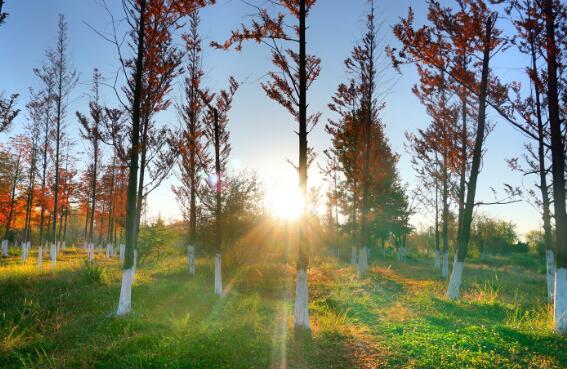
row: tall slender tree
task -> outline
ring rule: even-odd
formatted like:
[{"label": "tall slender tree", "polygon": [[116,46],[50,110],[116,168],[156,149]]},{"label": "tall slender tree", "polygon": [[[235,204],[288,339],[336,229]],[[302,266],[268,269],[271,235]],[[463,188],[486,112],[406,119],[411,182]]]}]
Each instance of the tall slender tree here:
[{"label": "tall slender tree", "polygon": [[200,16],[197,10],[190,16],[189,31],[183,35],[187,57],[185,69],[184,88],[184,101],[178,108],[180,118],[182,122],[182,126],[177,143],[177,149],[179,153],[179,178],[181,185],[172,187],[174,192],[182,205],[182,210],[185,217],[189,222],[188,264],[190,273],[195,273],[194,259],[197,236],[197,216],[198,206],[197,202],[199,193],[203,191],[199,172],[208,167],[208,162],[209,157],[206,152],[207,148],[202,120],[201,82],[204,75],[202,68],[202,43],[199,33]]},{"label": "tall slender tree", "polygon": [[[307,108],[307,91],[320,74],[320,59],[307,53],[307,20],[310,10],[315,4],[317,0],[278,0],[273,2],[283,10],[274,15],[270,14],[266,9],[258,8],[257,18],[253,19],[250,27],[243,25],[241,30],[233,31],[231,36],[223,45],[212,43],[216,46],[226,49],[234,47],[239,51],[245,41],[253,41],[267,45],[271,49],[273,63],[279,71],[269,73],[271,81],[263,84],[262,87],[268,96],[288,110],[298,123],[299,153],[298,171],[299,179],[299,188],[303,198],[304,211],[299,222],[299,241],[296,282],[296,293],[294,307],[295,328],[310,330],[308,303],[308,294],[307,271],[309,264],[308,224],[307,220],[308,144],[308,134],[319,118],[319,114],[308,115]],[[283,47],[281,42],[289,42],[297,44],[298,50]],[[288,15],[296,19],[297,23],[289,25],[285,23]]]},{"label": "tall slender tree", "polygon": [[91,198],[90,205],[90,219],[87,242],[91,248],[94,247],[94,227],[97,192],[97,187],[99,163],[101,159],[102,123],[104,110],[100,102],[100,84],[102,77],[99,71],[95,69],[92,76],[92,91],[91,100],[89,103],[90,119],[81,113],[76,111],[76,115],[82,128],[81,131],[81,136],[88,141],[91,146],[89,155],[92,157],[92,161],[90,173],[91,186],[90,193]]},{"label": "tall slender tree", "polygon": [[206,171],[215,173],[209,176],[209,186],[211,191],[215,194],[214,199],[214,204],[208,204],[213,210],[215,221],[215,277],[214,290],[217,295],[223,296],[222,278],[223,220],[223,191],[225,191],[224,184],[229,156],[231,151],[230,139],[230,133],[228,129],[228,114],[232,106],[233,98],[239,86],[235,79],[232,76],[229,80],[230,87],[226,90],[222,90],[217,95],[206,90],[201,93],[203,104],[206,108],[204,116],[204,134],[209,145],[214,151],[214,156],[211,161],[214,162],[214,167]]}]

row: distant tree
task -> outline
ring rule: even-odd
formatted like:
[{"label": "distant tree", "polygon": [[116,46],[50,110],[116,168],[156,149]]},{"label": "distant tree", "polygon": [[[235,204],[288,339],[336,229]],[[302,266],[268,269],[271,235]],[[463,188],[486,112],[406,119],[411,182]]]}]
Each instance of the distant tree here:
[{"label": "distant tree", "polygon": [[95,69],[92,76],[93,83],[91,100],[89,103],[90,119],[81,113],[76,111],[76,115],[82,128],[81,131],[81,137],[89,142],[90,148],[89,156],[92,158],[92,162],[90,172],[91,188],[89,192],[91,197],[90,206],[90,221],[88,235],[88,241],[90,247],[94,247],[94,218],[96,206],[99,161],[102,160],[102,154],[100,146],[102,139],[102,123],[104,110],[100,103],[100,84],[102,76],[99,71]]},{"label": "distant tree", "polygon": [[215,225],[215,282],[214,287],[216,295],[223,296],[222,277],[222,250],[223,242],[222,238],[224,225],[223,208],[223,202],[224,180],[227,169],[228,161],[231,150],[230,140],[229,142],[230,134],[228,127],[229,118],[228,114],[232,106],[233,98],[239,86],[236,80],[232,76],[229,80],[230,87],[226,90],[221,90],[218,94],[212,93],[207,90],[201,91],[202,102],[205,109],[203,120],[204,126],[204,134],[208,144],[214,152],[211,162],[211,168],[205,168],[209,174],[208,185],[210,190],[215,194],[213,203],[205,203],[210,209],[214,209]]},{"label": "distant tree", "polygon": [[36,184],[39,156],[41,152],[41,132],[43,108],[43,103],[41,95],[31,92],[31,98],[26,106],[28,112],[29,122],[26,126],[27,135],[30,143],[27,153],[29,164],[27,178],[28,184],[26,198],[25,218],[23,234],[22,238],[24,242],[30,242],[32,238],[32,212],[34,205],[34,193],[36,189]]},{"label": "distant tree", "polygon": [[53,102],[54,116],[52,121],[50,122],[55,145],[54,162],[53,207],[51,229],[51,237],[52,247],[54,247],[57,241],[57,218],[59,214],[60,177],[61,173],[60,169],[61,145],[64,135],[65,122],[68,104],[68,98],[71,92],[78,82],[78,77],[77,73],[70,65],[68,57],[68,27],[64,16],[60,13],[58,24],[58,36],[55,48],[46,52],[47,62],[40,69],[35,69],[35,74],[47,84],[47,80],[52,80],[53,88],[51,92],[51,98]]},{"label": "distant tree", "polygon": [[187,56],[184,83],[184,101],[178,108],[180,118],[182,122],[182,126],[177,143],[177,148],[179,155],[179,178],[181,185],[173,187],[173,191],[180,202],[184,216],[189,222],[189,248],[188,253],[194,252],[197,238],[197,227],[198,197],[202,190],[202,180],[199,173],[209,165],[206,150],[205,134],[202,119],[203,110],[201,98],[202,87],[201,82],[204,75],[202,68],[202,44],[199,32],[200,17],[198,12],[191,13],[189,32],[183,35]]},{"label": "distant tree", "polygon": [[20,136],[17,136],[10,140],[10,147],[12,151],[10,152],[11,178],[8,213],[6,219],[4,230],[4,240],[8,240],[10,235],[11,226],[15,216],[16,206],[16,200],[18,185],[21,179],[23,162],[22,151],[25,145],[24,138]]},{"label": "distant tree", "polygon": [[385,54],[378,52],[379,44],[375,15],[374,2],[371,0],[367,20],[367,29],[361,42],[355,46],[345,64],[351,80],[340,85],[329,107],[340,115],[337,121],[330,121],[326,128],[332,139],[333,146],[331,150],[337,157],[350,191],[349,196],[352,200],[352,212],[353,224],[356,224],[357,214],[360,214],[360,234],[355,238],[358,251],[358,276],[365,275],[368,265],[368,249],[371,243],[371,230],[373,223],[384,221],[383,205],[386,193],[391,190],[396,174],[395,166],[397,162],[397,156],[393,153],[385,136],[384,129],[379,113],[384,107],[383,94],[390,87],[385,75],[385,64],[380,56]]}]

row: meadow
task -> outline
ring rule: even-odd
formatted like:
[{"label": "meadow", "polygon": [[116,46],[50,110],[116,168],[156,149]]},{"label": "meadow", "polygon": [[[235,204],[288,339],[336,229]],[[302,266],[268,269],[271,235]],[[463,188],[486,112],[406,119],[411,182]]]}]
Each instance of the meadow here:
[{"label": "meadow", "polygon": [[331,256],[313,259],[309,272],[312,336],[293,334],[293,290],[294,264],[265,262],[238,268],[227,273],[225,296],[220,298],[214,294],[212,259],[203,257],[197,259],[197,274],[193,277],[187,272],[185,257],[175,255],[138,265],[133,293],[133,313],[125,317],[114,316],[120,285],[119,261],[100,257],[92,264],[86,263],[83,250],[71,249],[62,254],[55,270],[51,271],[47,262],[39,275],[34,262],[23,266],[16,256],[3,260],[0,270],[0,368],[372,368],[567,368],[567,338],[553,334],[551,305],[546,302],[543,261],[524,254],[517,260],[493,256],[482,263],[474,260],[466,264],[462,299],[454,302],[445,298],[446,282],[434,270],[430,256],[410,254],[403,263],[391,257],[373,258],[366,278],[360,280],[351,266]]}]

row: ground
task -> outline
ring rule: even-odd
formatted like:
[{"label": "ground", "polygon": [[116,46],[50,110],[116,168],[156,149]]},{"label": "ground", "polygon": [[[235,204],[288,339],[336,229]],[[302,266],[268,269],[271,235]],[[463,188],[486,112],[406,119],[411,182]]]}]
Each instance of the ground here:
[{"label": "ground", "polygon": [[34,265],[22,266],[16,259],[4,260],[0,270],[0,368],[326,368],[567,368],[567,340],[552,333],[550,305],[545,302],[545,282],[539,261],[493,257],[486,263],[469,262],[465,268],[462,301],[454,302],[444,298],[445,281],[433,270],[431,258],[414,256],[403,262],[387,259],[374,260],[367,279],[359,280],[351,267],[332,259],[315,259],[309,272],[312,336],[293,334],[293,265],[263,264],[225,272],[227,294],[223,299],[214,295],[211,262],[207,259],[198,259],[196,278],[188,275],[184,258],[171,258],[139,267],[133,292],[133,314],[119,319],[112,315],[117,303],[120,281],[118,262],[101,260],[94,267],[85,265],[82,253],[66,252],[53,272],[44,260],[44,270],[39,276]]}]

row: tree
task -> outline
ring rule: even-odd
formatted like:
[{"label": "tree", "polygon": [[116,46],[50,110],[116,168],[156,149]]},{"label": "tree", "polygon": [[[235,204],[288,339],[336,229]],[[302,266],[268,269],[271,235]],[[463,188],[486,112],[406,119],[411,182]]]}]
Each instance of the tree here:
[{"label": "tree", "polygon": [[34,94],[32,91],[32,96],[30,101],[26,106],[28,111],[29,121],[26,127],[30,144],[28,155],[29,166],[28,175],[28,185],[26,199],[26,206],[25,221],[23,233],[23,242],[31,242],[32,234],[32,213],[34,201],[34,195],[37,172],[38,157],[40,153],[40,144],[43,106],[43,102],[40,94]]},{"label": "tree", "polygon": [[[181,1],[165,0],[123,0],[123,6],[131,29],[130,35],[132,50],[134,56],[129,60],[122,59],[120,45],[115,36],[115,44],[118,49],[124,72],[130,71],[130,77],[125,88],[126,93],[129,97],[130,104],[127,108],[131,115],[130,144],[128,150],[128,166],[129,170],[126,203],[125,236],[125,258],[123,268],[122,283],[117,315],[128,314],[131,310],[131,288],[135,271],[135,246],[137,238],[139,213],[138,204],[138,196],[143,196],[138,189],[139,183],[139,157],[143,143],[139,139],[144,117],[148,118],[150,113],[149,107],[163,104],[159,95],[152,95],[154,104],[144,104],[144,83],[144,77],[148,76],[147,69],[150,65],[147,63],[149,51],[157,52],[161,46],[168,45],[171,39],[171,32],[178,23],[179,19],[190,14],[198,8],[214,2],[214,0],[185,0]],[[165,64],[161,73],[165,75],[171,74],[171,64]]]},{"label": "tree", "polygon": [[[10,125],[19,113],[19,109],[16,109],[15,106],[19,94],[13,94],[6,100],[0,92],[0,133],[5,131]],[[9,14],[2,11],[4,0],[0,0],[0,26],[4,23]]]},{"label": "tree", "polygon": [[[391,190],[396,174],[395,166],[398,158],[392,151],[384,134],[384,127],[378,113],[384,108],[383,95],[389,88],[385,75],[385,64],[381,62],[380,55],[377,51],[379,47],[378,32],[375,22],[374,2],[371,1],[367,21],[367,30],[361,42],[352,49],[351,56],[344,62],[351,81],[340,85],[329,107],[340,115],[338,121],[330,121],[326,128],[327,132],[332,135],[333,151],[337,157],[349,188],[352,201],[352,213],[353,225],[357,223],[357,214],[360,214],[360,230],[353,249],[353,254],[358,248],[358,274],[363,277],[368,267],[368,249],[371,243],[371,228],[375,228],[375,223],[384,220],[384,211],[385,195]],[[353,226],[353,232],[357,228]]]},{"label": "tree", "polygon": [[210,209],[214,209],[215,227],[215,278],[214,289],[216,294],[220,296],[224,295],[222,284],[222,248],[223,242],[222,237],[224,224],[223,209],[223,202],[224,180],[231,148],[229,140],[230,136],[228,129],[228,113],[232,106],[233,98],[239,86],[235,79],[232,76],[229,80],[230,87],[226,90],[222,90],[217,94],[211,93],[207,90],[201,92],[203,104],[206,108],[204,116],[204,134],[208,144],[214,151],[214,156],[212,160],[214,163],[214,168],[205,168],[209,174],[208,184],[210,189],[215,195],[213,204],[207,204]]},{"label": "tree", "polygon": [[[274,2],[282,9],[297,20],[297,24],[290,26],[285,23],[286,15],[283,11],[272,16],[266,9],[258,8],[257,18],[253,19],[250,27],[243,25],[241,30],[233,31],[231,37],[222,45],[213,42],[213,45],[226,49],[233,47],[240,50],[244,41],[254,41],[270,47],[272,54],[272,62],[281,73],[273,72],[269,73],[271,80],[261,85],[268,96],[288,110],[298,123],[299,153],[299,163],[298,168],[300,193],[303,197],[304,209],[307,209],[308,135],[311,127],[315,125],[319,118],[319,114],[307,115],[307,93],[309,88],[317,78],[320,72],[320,61],[317,57],[307,54],[306,45],[306,21],[310,10],[315,4],[317,0],[278,0]],[[294,308],[295,328],[310,330],[308,304],[307,270],[309,265],[309,255],[307,215],[304,211],[299,222],[299,245],[297,265],[296,288],[296,295]],[[290,42],[297,43],[299,48],[298,52],[291,49],[284,49],[280,42]],[[290,28],[295,34],[296,38],[289,32]]]},{"label": "tree", "polygon": [[51,247],[54,248],[57,241],[57,220],[59,213],[60,178],[61,174],[60,167],[61,145],[64,135],[65,122],[68,104],[67,100],[71,92],[78,82],[78,74],[70,65],[67,54],[68,50],[68,27],[64,15],[60,14],[58,24],[58,36],[55,49],[48,50],[46,53],[47,63],[43,65],[40,69],[35,69],[35,73],[45,84],[52,83],[51,97],[53,104],[54,113],[53,121],[50,122],[55,145],[54,160],[53,207],[51,229]]},{"label": "tree", "polygon": [[[460,3],[464,6],[455,14],[450,8],[445,9],[435,2],[429,2],[429,19],[442,19],[443,22],[434,23],[432,27],[424,26],[416,30],[413,27],[413,13],[411,7],[407,17],[394,27],[394,35],[404,44],[400,52],[390,48],[389,52],[393,57],[394,66],[398,67],[402,61],[425,65],[444,72],[459,84],[474,92],[478,99],[478,116],[474,139],[470,173],[467,181],[466,198],[460,219],[457,240],[457,253],[447,292],[448,297],[454,299],[458,297],[462,278],[462,273],[470,236],[470,231],[475,204],[476,189],[483,151],[483,145],[487,131],[486,118],[486,108],[489,97],[498,105],[505,95],[505,90],[490,72],[490,61],[494,54],[501,49],[503,40],[499,37],[502,32],[496,28],[497,13],[491,12],[483,0],[465,0]],[[472,50],[480,61],[480,69],[475,71],[463,70],[460,64],[452,60],[444,60],[441,56],[440,49],[444,46],[434,37],[432,29],[444,31],[447,35],[468,35],[474,46]]]},{"label": "tree", "polygon": [[550,126],[554,208],[556,224],[556,261],[554,307],[554,323],[556,331],[562,334],[567,334],[567,215],[565,191],[565,143],[561,125],[558,88],[558,48],[556,42],[556,9],[552,0],[543,0],[543,14],[545,18],[545,28],[547,71],[547,84],[548,110]]},{"label": "tree", "polygon": [[199,32],[200,17],[197,10],[190,17],[190,29],[183,37],[187,54],[186,73],[184,83],[185,101],[178,107],[179,115],[182,121],[182,127],[177,144],[177,148],[179,155],[179,178],[181,185],[173,187],[173,191],[180,202],[184,216],[189,222],[189,243],[188,247],[189,271],[194,274],[194,257],[197,235],[197,200],[199,193],[203,192],[201,180],[198,175],[201,170],[208,167],[206,151],[206,143],[203,138],[205,134],[202,121],[201,81],[204,75],[202,68],[202,44]]},{"label": "tree", "polygon": [[102,140],[102,123],[104,110],[100,103],[100,96],[99,92],[101,79],[102,77],[99,71],[95,69],[92,76],[93,82],[91,101],[89,103],[90,119],[79,112],[76,112],[76,115],[82,128],[81,133],[82,138],[88,141],[91,146],[90,150],[90,154],[92,158],[92,163],[90,172],[91,176],[91,185],[90,194],[91,198],[90,209],[90,221],[88,235],[88,242],[90,248],[94,247],[94,223],[97,193],[97,185],[99,162],[101,155],[100,145]]},{"label": "tree", "polygon": [[11,140],[10,147],[15,151],[10,153],[10,160],[12,169],[11,172],[12,176],[11,179],[9,203],[9,209],[5,224],[4,233],[4,240],[8,240],[10,234],[12,221],[13,222],[16,203],[17,187],[21,178],[22,160],[22,148],[23,150],[22,137],[19,136]]}]

